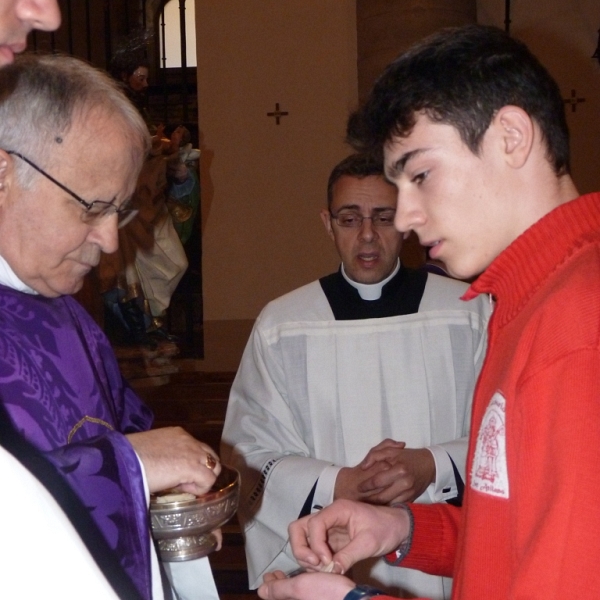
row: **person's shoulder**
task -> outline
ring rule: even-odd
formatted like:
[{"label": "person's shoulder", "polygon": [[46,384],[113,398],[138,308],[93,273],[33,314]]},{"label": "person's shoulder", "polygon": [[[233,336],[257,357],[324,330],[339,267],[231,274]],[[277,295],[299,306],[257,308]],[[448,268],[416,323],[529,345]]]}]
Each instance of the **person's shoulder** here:
[{"label": "person's shoulder", "polygon": [[452,310],[477,313],[487,320],[490,312],[490,305],[489,298],[485,295],[480,295],[471,300],[466,301],[461,299],[469,287],[468,283],[449,277],[428,273],[427,282],[420,307],[419,312],[430,310]]},{"label": "person's shoulder", "polygon": [[600,314],[600,305],[597,301],[600,294],[600,240],[594,243],[584,244],[574,249],[556,268],[543,284],[543,293],[538,300],[545,308],[564,314],[569,313],[574,314],[578,313],[589,316],[593,313]]},{"label": "person's shoulder", "polygon": [[317,280],[287,293],[269,302],[262,310],[257,321],[264,329],[290,322],[324,320],[333,319],[332,313],[319,281]]},{"label": "person's shoulder", "polygon": [[96,344],[100,342],[104,344],[110,345],[101,327],[77,298],[69,295],[65,295],[57,299],[64,303],[68,308],[68,312],[74,322],[75,320],[84,332],[85,337],[88,343],[94,338]]},{"label": "person's shoulder", "polygon": [[77,298],[70,295],[59,296],[58,300],[68,306],[72,313],[76,314],[80,319],[87,320],[95,322],[90,314],[83,305]]}]

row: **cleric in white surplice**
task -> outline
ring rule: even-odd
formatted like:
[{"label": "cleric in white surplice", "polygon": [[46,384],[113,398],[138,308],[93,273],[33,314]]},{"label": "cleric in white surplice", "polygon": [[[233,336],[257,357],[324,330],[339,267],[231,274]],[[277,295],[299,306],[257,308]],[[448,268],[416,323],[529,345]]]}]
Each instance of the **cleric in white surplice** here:
[{"label": "cleric in white surplice", "polygon": [[[379,165],[363,157],[351,156],[336,167],[330,176],[328,208],[321,215],[343,261],[339,271],[298,289],[266,305],[256,322],[231,391],[222,441],[221,458],[241,471],[243,483],[239,514],[245,533],[250,587],[261,585],[263,573],[279,569],[287,572],[297,567],[288,545],[287,524],[343,496],[381,503],[383,498],[424,502],[459,501],[463,486],[472,393],[485,353],[489,303],[480,298],[469,302],[460,300],[468,285],[424,270],[409,270],[400,265],[401,236],[393,227],[396,190],[383,179]],[[392,465],[395,457],[415,462],[414,470],[430,468],[431,475],[414,495],[394,494],[390,491],[369,497],[360,486],[368,473],[357,466],[374,446],[388,438],[420,451],[388,450]],[[376,560],[353,567],[353,578],[399,595],[411,594],[436,599],[450,598],[451,580],[397,567]]]}]

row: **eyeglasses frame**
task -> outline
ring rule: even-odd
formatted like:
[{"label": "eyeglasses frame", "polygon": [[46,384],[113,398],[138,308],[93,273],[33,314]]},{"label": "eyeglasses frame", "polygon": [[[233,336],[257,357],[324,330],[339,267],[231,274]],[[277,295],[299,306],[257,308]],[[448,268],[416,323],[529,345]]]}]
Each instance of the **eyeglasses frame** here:
[{"label": "eyeglasses frame", "polygon": [[[6,150],[7,154],[16,156],[25,162],[61,189],[67,193],[84,207],[87,214],[96,205],[103,205],[112,207],[117,215],[125,215],[122,222],[118,222],[119,229],[128,223],[138,214],[138,210],[125,207],[118,207],[114,205],[115,197],[111,202],[107,202],[99,200],[88,202],[53,177],[32,161],[17,151],[10,150]],[[100,217],[109,215],[98,215]]]},{"label": "eyeglasses frame", "polygon": [[340,224],[338,220],[340,213],[346,209],[342,208],[341,210],[335,213],[329,210],[330,217],[334,220],[339,227],[346,229],[357,229],[363,226],[364,220],[372,220],[372,227],[389,227],[394,225],[393,219],[390,224],[386,225],[378,225],[373,223],[373,218],[384,212],[388,211],[395,213],[395,209],[384,209],[371,216],[364,216],[359,213],[351,213],[354,215],[361,218],[359,224],[354,227]]}]

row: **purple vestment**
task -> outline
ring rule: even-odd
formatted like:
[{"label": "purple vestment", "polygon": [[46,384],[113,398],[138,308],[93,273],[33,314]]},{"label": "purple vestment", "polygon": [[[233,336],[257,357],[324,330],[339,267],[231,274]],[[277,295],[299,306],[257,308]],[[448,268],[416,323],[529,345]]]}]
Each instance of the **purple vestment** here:
[{"label": "purple vestment", "polygon": [[56,465],[90,511],[92,516],[144,598],[152,598],[149,525],[141,468],[134,450],[123,434],[148,430],[152,423],[152,414],[121,376],[115,355],[105,335],[83,308],[71,297],[50,298],[22,293],[0,285],[0,398],[18,430]]}]

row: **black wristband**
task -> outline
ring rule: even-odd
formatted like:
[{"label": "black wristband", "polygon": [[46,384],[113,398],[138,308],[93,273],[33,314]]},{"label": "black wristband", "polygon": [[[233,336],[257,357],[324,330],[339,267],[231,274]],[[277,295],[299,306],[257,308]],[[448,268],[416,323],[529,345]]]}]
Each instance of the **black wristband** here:
[{"label": "black wristband", "polygon": [[361,600],[371,598],[375,596],[383,595],[383,592],[375,588],[368,585],[358,585],[348,592],[345,596],[343,600]]}]

